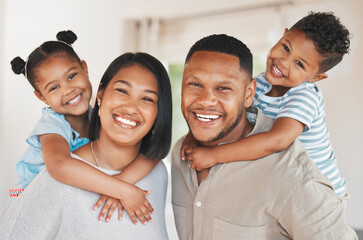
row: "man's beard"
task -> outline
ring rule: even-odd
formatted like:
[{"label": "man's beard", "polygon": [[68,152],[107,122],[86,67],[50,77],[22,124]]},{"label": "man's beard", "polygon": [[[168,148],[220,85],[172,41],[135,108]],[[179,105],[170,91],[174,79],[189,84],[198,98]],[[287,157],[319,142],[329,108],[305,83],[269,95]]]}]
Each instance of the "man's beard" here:
[{"label": "man's beard", "polygon": [[[244,104],[239,105],[241,106],[238,110],[237,116],[235,121],[229,126],[228,126],[224,129],[215,137],[211,140],[207,141],[198,141],[201,142],[206,143],[210,143],[218,140],[226,136],[233,131],[235,127],[239,124],[243,116],[244,110]],[[197,138],[193,135],[192,131],[191,133],[196,140]]]}]

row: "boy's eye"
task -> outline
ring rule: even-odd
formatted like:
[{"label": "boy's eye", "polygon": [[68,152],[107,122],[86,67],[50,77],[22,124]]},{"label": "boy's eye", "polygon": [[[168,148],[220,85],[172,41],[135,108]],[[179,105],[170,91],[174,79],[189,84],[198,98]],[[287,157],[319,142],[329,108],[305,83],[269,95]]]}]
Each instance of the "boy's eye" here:
[{"label": "boy's eye", "polygon": [[230,90],[230,88],[228,87],[220,86],[222,87],[218,87],[218,90]]},{"label": "boy's eye", "polygon": [[290,53],[290,50],[287,45],[283,44],[282,45],[284,49],[287,53]]},{"label": "boy's eye", "polygon": [[71,74],[68,79],[68,80],[72,80],[77,74],[75,73],[73,74]]},{"label": "boy's eye", "polygon": [[303,69],[304,69],[304,66],[300,61],[296,60],[297,65]]}]

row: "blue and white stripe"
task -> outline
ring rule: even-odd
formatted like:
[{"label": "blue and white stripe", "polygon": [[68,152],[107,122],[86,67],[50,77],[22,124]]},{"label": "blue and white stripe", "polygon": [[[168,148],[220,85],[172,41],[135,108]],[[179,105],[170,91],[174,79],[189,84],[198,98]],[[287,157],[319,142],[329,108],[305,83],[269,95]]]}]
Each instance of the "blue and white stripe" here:
[{"label": "blue and white stripe", "polygon": [[308,152],[310,157],[319,168],[324,175],[328,177],[335,189],[335,191],[340,197],[346,194],[346,183],[343,177],[340,176],[337,164],[329,138],[329,132],[326,125],[324,106],[324,100],[320,89],[313,83],[306,82],[290,89],[282,97],[270,97],[265,95],[270,91],[272,86],[266,79],[264,74],[261,74],[256,77],[257,84],[257,88],[254,101],[254,105],[261,109],[265,115],[273,119],[284,117],[292,118],[301,122],[305,125],[305,129],[298,138],[304,145]]}]

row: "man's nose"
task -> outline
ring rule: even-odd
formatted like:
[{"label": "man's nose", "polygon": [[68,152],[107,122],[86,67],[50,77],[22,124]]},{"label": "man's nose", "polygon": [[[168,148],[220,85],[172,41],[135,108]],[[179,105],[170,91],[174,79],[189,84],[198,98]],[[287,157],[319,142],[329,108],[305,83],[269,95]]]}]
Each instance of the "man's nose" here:
[{"label": "man's nose", "polygon": [[207,107],[209,106],[213,106],[217,104],[218,100],[218,99],[215,94],[213,90],[211,89],[204,89],[200,94],[198,98],[198,103],[203,106]]}]

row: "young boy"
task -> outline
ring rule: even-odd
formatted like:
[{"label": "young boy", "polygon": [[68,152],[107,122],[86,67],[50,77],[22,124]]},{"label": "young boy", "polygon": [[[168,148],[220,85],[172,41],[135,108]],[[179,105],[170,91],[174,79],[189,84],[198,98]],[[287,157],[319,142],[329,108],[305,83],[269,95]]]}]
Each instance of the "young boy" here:
[{"label": "young boy", "polygon": [[[332,13],[310,13],[295,24],[289,29],[285,29],[283,36],[270,51],[267,59],[266,72],[256,77],[257,88],[253,104],[269,117],[275,119],[274,125],[270,131],[254,135],[235,142],[222,145],[212,148],[197,147],[189,133],[181,150],[182,158],[193,161],[189,165],[199,171],[219,163],[258,159],[285,149],[297,138],[303,143],[313,161],[330,180],[338,196],[344,196],[346,192],[346,184],[344,179],[340,176],[335,157],[329,139],[329,133],[326,125],[324,107],[324,101],[321,90],[314,83],[327,78],[326,71],[338,64],[349,50],[350,40],[350,33]],[[202,121],[215,121],[207,118]]]}]

